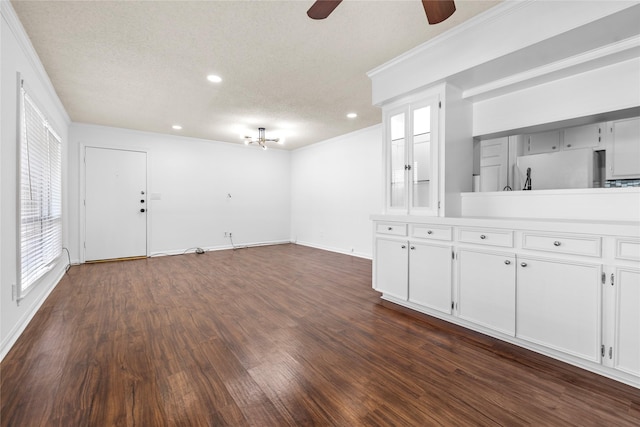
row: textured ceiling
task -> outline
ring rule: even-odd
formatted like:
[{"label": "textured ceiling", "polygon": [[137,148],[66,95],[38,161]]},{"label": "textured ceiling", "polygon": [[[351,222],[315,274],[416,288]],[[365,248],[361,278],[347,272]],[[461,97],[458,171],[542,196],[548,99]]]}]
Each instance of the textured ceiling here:
[{"label": "textured ceiling", "polygon": [[[242,135],[257,136],[257,127],[266,127],[268,137],[286,138],[284,148],[293,149],[367,127],[381,122],[381,111],[371,105],[371,84],[366,72],[498,3],[494,1],[456,1],[457,12],[442,24],[428,26],[420,0],[372,1],[345,0],[326,20],[313,21],[305,13],[314,0],[274,1],[15,1],[11,3],[28,34],[63,104],[74,122],[86,123],[240,143]],[[206,80],[207,74],[217,74],[224,80],[214,85]],[[182,131],[171,130],[173,123],[183,125]],[[357,119],[345,118],[348,112],[357,112]]]}]

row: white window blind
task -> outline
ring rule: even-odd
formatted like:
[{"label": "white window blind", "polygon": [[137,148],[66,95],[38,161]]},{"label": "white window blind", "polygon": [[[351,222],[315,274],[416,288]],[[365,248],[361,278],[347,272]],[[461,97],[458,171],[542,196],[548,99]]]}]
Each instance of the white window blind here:
[{"label": "white window blind", "polygon": [[61,179],[62,160],[61,140],[51,127],[45,117],[25,90],[21,86],[20,121],[20,175],[19,190],[20,194],[19,213],[20,228],[19,233],[19,262],[18,299],[22,298],[30,287],[51,268],[53,263],[60,255],[62,250]]}]

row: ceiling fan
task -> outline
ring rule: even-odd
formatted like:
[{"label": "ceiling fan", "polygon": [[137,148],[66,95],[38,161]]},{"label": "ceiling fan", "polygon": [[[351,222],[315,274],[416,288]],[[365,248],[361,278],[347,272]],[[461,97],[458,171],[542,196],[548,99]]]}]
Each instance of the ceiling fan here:
[{"label": "ceiling fan", "polygon": [[[422,0],[422,2],[429,24],[437,24],[449,18],[456,10],[454,0]],[[340,3],[343,0],[317,0],[306,13],[310,18],[318,20],[327,18]]]}]

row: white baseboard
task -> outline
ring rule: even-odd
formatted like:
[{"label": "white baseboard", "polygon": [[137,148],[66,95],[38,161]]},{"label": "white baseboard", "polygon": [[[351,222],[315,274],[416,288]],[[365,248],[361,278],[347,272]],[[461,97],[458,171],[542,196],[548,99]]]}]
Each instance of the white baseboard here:
[{"label": "white baseboard", "polygon": [[[225,245],[212,246],[204,247],[200,247],[206,252],[224,250],[234,249],[239,249],[251,247],[268,246],[274,245],[287,244],[292,243],[287,240],[285,241],[270,241],[247,243],[238,243],[233,246],[231,244]],[[188,253],[195,253],[195,248],[188,248],[184,249],[173,250],[153,252],[149,255],[151,257],[180,255]]]},{"label": "white baseboard", "polygon": [[329,246],[321,245],[315,243],[299,241],[294,242],[299,245],[311,247],[313,248],[325,250],[338,253],[352,256],[371,260],[373,255],[354,252],[340,248],[333,247]]}]

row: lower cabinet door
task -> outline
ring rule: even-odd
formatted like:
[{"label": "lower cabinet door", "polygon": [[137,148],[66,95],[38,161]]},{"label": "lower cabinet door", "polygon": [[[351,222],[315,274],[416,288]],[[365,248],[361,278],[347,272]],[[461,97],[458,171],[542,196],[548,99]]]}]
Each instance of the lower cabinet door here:
[{"label": "lower cabinet door", "polygon": [[452,291],[452,246],[444,246],[410,242],[409,261],[409,301],[430,308],[449,314],[451,313]]},{"label": "lower cabinet door", "polygon": [[614,282],[615,296],[614,323],[614,347],[608,351],[607,357],[612,358],[614,368],[636,376],[640,379],[640,270],[620,267],[616,269]]},{"label": "lower cabinet door", "polygon": [[514,337],[515,331],[515,281],[516,277],[515,258],[514,254],[507,254],[468,250],[459,250],[458,313],[458,317]]},{"label": "lower cabinet door", "polygon": [[601,265],[580,264],[560,261],[528,258],[518,258],[517,305],[517,326],[516,337],[595,362],[600,362],[601,324]]},{"label": "lower cabinet door", "polygon": [[376,245],[375,270],[375,289],[383,294],[407,301],[408,293],[408,242],[382,238],[376,238]]}]

